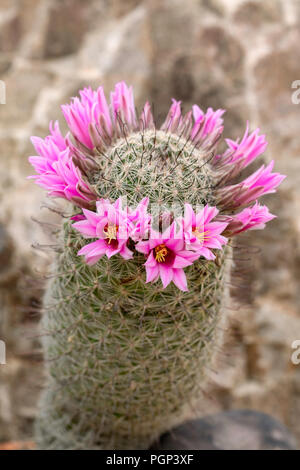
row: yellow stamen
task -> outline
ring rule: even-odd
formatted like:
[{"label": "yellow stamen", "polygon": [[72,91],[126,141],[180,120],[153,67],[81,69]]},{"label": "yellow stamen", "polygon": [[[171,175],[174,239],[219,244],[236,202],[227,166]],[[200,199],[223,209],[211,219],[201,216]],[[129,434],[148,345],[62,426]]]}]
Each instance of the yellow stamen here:
[{"label": "yellow stamen", "polygon": [[108,225],[104,228],[103,232],[106,236],[107,239],[108,237],[108,243],[110,244],[112,240],[116,240],[117,239],[117,235],[118,227],[114,224],[110,225]]},{"label": "yellow stamen", "polygon": [[168,249],[166,248],[164,244],[161,244],[156,247],[155,248],[155,258],[159,263],[164,262],[165,262],[165,259],[168,253]]},{"label": "yellow stamen", "polygon": [[193,231],[192,233],[196,236],[198,240],[202,242],[208,239],[210,238],[205,234],[207,234],[209,233],[209,231],[200,232],[198,227],[196,227]]}]

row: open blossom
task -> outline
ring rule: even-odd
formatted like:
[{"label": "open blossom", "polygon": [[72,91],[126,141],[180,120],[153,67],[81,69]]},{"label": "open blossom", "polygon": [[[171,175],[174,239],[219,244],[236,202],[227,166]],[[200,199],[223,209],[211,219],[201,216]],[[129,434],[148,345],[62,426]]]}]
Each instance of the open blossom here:
[{"label": "open blossom", "polygon": [[190,249],[196,250],[199,254],[207,259],[212,260],[216,258],[211,249],[222,249],[222,246],[227,243],[227,239],[220,234],[227,228],[227,223],[218,221],[212,222],[210,221],[215,218],[219,211],[216,207],[211,207],[207,205],[200,210],[199,212],[195,213],[191,205],[187,203],[185,205],[185,212],[184,217],[180,221],[182,225],[183,232],[187,247]]},{"label": "open blossom", "polygon": [[235,215],[231,216],[225,216],[224,220],[228,222],[225,232],[226,236],[231,236],[236,235],[247,230],[253,230],[264,229],[267,222],[275,218],[276,216],[270,213],[268,207],[259,205],[257,201],[252,207],[246,208],[239,213]]},{"label": "open blossom", "polygon": [[95,199],[95,197],[86,181],[83,178],[80,170],[74,163],[72,159],[72,154],[70,149],[67,145],[67,139],[62,137],[57,121],[54,126],[50,125],[50,130],[51,134],[44,139],[37,137],[32,137],[32,142],[39,156],[32,156],[28,159],[38,174],[29,178],[35,179],[37,184],[47,190],[49,196],[56,197],[62,197],[79,205],[85,205],[90,201]]},{"label": "open blossom", "polygon": [[228,147],[224,153],[220,155],[216,155],[213,163],[220,166],[226,165],[230,165],[230,177],[233,178],[244,168],[250,164],[260,155],[266,150],[267,142],[264,135],[259,135],[260,129],[258,128],[249,135],[249,126],[247,122],[245,133],[240,143],[238,138],[236,141],[229,139],[225,139]]},{"label": "open blossom", "polygon": [[[39,137],[31,137],[31,140],[36,150],[40,156],[45,157],[40,159],[41,169],[46,168],[48,162],[57,160],[57,154],[61,151],[66,150],[67,146],[66,142],[66,138],[63,137],[60,130],[58,121],[55,121],[55,123],[51,122],[49,126],[50,134],[43,139]],[[38,165],[39,157],[29,157],[30,161],[35,158],[38,160],[34,160]]]},{"label": "open blossom", "polygon": [[147,260],[145,264],[146,272],[146,282],[155,282],[160,278],[165,289],[172,281],[181,291],[188,291],[186,276],[182,268],[192,265],[194,261],[200,257],[200,253],[185,249],[185,241],[183,237],[178,237],[178,233],[176,233],[176,227],[175,222],[161,234],[152,230],[149,240],[137,242],[136,250],[147,256]]},{"label": "open blossom", "polygon": [[266,167],[263,165],[254,173],[240,183],[236,184],[237,185],[226,186],[218,191],[218,202],[223,208],[230,209],[234,209],[252,202],[259,197],[266,194],[275,192],[275,190],[283,180],[285,176],[278,173],[271,173],[274,165],[274,160]]},{"label": "open blossom", "polygon": [[84,246],[78,253],[78,255],[84,255],[86,262],[90,265],[95,264],[101,257],[105,255],[109,258],[119,253],[125,259],[130,259],[133,255],[132,251],[126,246],[133,227],[131,222],[128,217],[128,212],[122,209],[122,201],[120,197],[116,202],[112,204],[107,200],[101,200],[97,202],[97,212],[83,209],[85,219],[74,223],[73,227],[77,229],[85,238],[97,238],[97,240]]}]

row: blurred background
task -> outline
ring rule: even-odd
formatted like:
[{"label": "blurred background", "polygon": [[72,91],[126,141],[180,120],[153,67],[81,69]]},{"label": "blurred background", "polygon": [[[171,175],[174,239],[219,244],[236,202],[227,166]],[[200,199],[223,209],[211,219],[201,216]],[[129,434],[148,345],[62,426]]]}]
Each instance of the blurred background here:
[{"label": "blurred background", "polygon": [[300,215],[300,104],[292,104],[292,83],[300,78],[300,0],[4,0],[0,0],[0,78],[6,84],[6,104],[0,104],[0,336],[7,344],[7,365],[0,365],[0,442],[31,438],[38,396],[43,382],[43,367],[38,335],[38,309],[42,292],[42,278],[49,266],[52,255],[32,249],[33,242],[49,243],[48,237],[32,218],[58,223],[55,215],[42,208],[46,193],[25,178],[33,172],[26,159],[34,153],[30,140],[31,135],[47,136],[49,120],[58,119],[66,131],[59,105],[68,101],[81,87],[104,85],[107,94],[117,81],[123,80],[134,86],[137,108],[141,108],[146,99],[153,103],[157,122],[167,111],[172,97],[182,101],[185,111],[195,102],[201,107],[226,108],[225,123],[225,136],[235,139],[243,134],[248,119],[252,130],[259,126],[270,144],[259,164],[275,159],[277,171],[288,175],[277,195],[265,197],[264,201],[278,217],[263,231],[240,237],[240,245],[236,252],[236,275],[232,283],[233,296],[239,303],[229,310],[231,326],[227,344],[220,356],[220,366],[211,375],[211,383],[197,411],[200,415],[225,409],[248,408],[264,411],[279,419],[300,439],[300,367],[291,362],[292,342],[300,338]]}]

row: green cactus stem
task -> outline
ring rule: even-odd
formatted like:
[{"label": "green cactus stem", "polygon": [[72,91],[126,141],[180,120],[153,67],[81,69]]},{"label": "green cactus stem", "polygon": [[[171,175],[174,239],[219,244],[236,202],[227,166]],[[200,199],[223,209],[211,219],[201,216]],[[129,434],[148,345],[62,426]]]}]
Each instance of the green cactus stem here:
[{"label": "green cactus stem", "polygon": [[[223,251],[216,250],[216,260],[211,261],[201,258],[185,269],[189,290],[183,293],[173,283],[164,289],[161,283],[145,284],[144,255],[135,251],[133,259],[127,261],[117,254],[111,258],[103,257],[92,267],[76,254],[86,242],[70,222],[66,222],[59,239],[60,248],[52,268],[53,275],[47,287],[44,302],[44,313],[41,326],[48,374],[47,385],[40,402],[40,413],[36,427],[36,437],[39,448],[46,449],[147,449],[161,433],[182,422],[201,398],[206,379],[206,374],[222,341],[226,315],[223,307],[228,305],[228,282],[231,263],[230,243]],[[183,205],[184,201],[196,205],[215,204],[214,186],[219,176],[208,163],[211,154],[198,149],[191,142],[180,136],[162,131],[134,132],[126,138],[121,138],[103,154],[99,152],[96,158],[97,168],[89,178],[89,183],[98,196],[114,200],[120,196],[126,196],[129,205],[136,205],[143,197],[148,196],[151,204],[171,205],[174,200]]]}]

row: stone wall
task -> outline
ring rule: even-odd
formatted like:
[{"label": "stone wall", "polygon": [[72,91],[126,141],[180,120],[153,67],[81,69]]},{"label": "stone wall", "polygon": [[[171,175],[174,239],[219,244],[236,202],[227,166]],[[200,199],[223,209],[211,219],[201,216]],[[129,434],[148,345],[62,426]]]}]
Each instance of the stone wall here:
[{"label": "stone wall", "polygon": [[0,0],[0,79],[6,83],[6,105],[0,105],[0,336],[7,344],[7,365],[0,367],[0,440],[30,438],[38,394],[42,383],[42,366],[37,331],[38,308],[42,285],[36,282],[28,284],[33,275],[41,279],[50,262],[49,253],[31,249],[34,242],[49,243],[49,237],[31,217],[54,223],[59,222],[55,215],[40,209],[45,193],[25,178],[32,172],[26,158],[34,151],[28,138],[32,135],[46,136],[49,120],[59,118],[63,126],[60,106],[84,86],[104,84],[107,93],[116,81],[123,79],[134,86],[138,108],[147,99],[153,102],[157,121],[167,112],[172,96],[183,101],[185,109],[196,102],[202,107],[226,108],[225,135],[235,139],[243,133],[247,118],[252,129],[258,126],[267,134],[269,145],[266,153],[259,163],[275,158],[277,170],[288,175],[277,196],[264,198],[278,218],[264,231],[241,237],[236,252],[236,270],[232,285],[233,294],[240,302],[231,312],[231,334],[217,370],[211,373],[211,385],[199,407],[198,413],[243,407],[264,411],[280,419],[300,438],[300,366],[294,366],[290,361],[292,340],[300,339],[300,246],[299,242],[300,222],[300,105],[291,104],[292,82],[300,78],[300,0],[87,0]]}]

